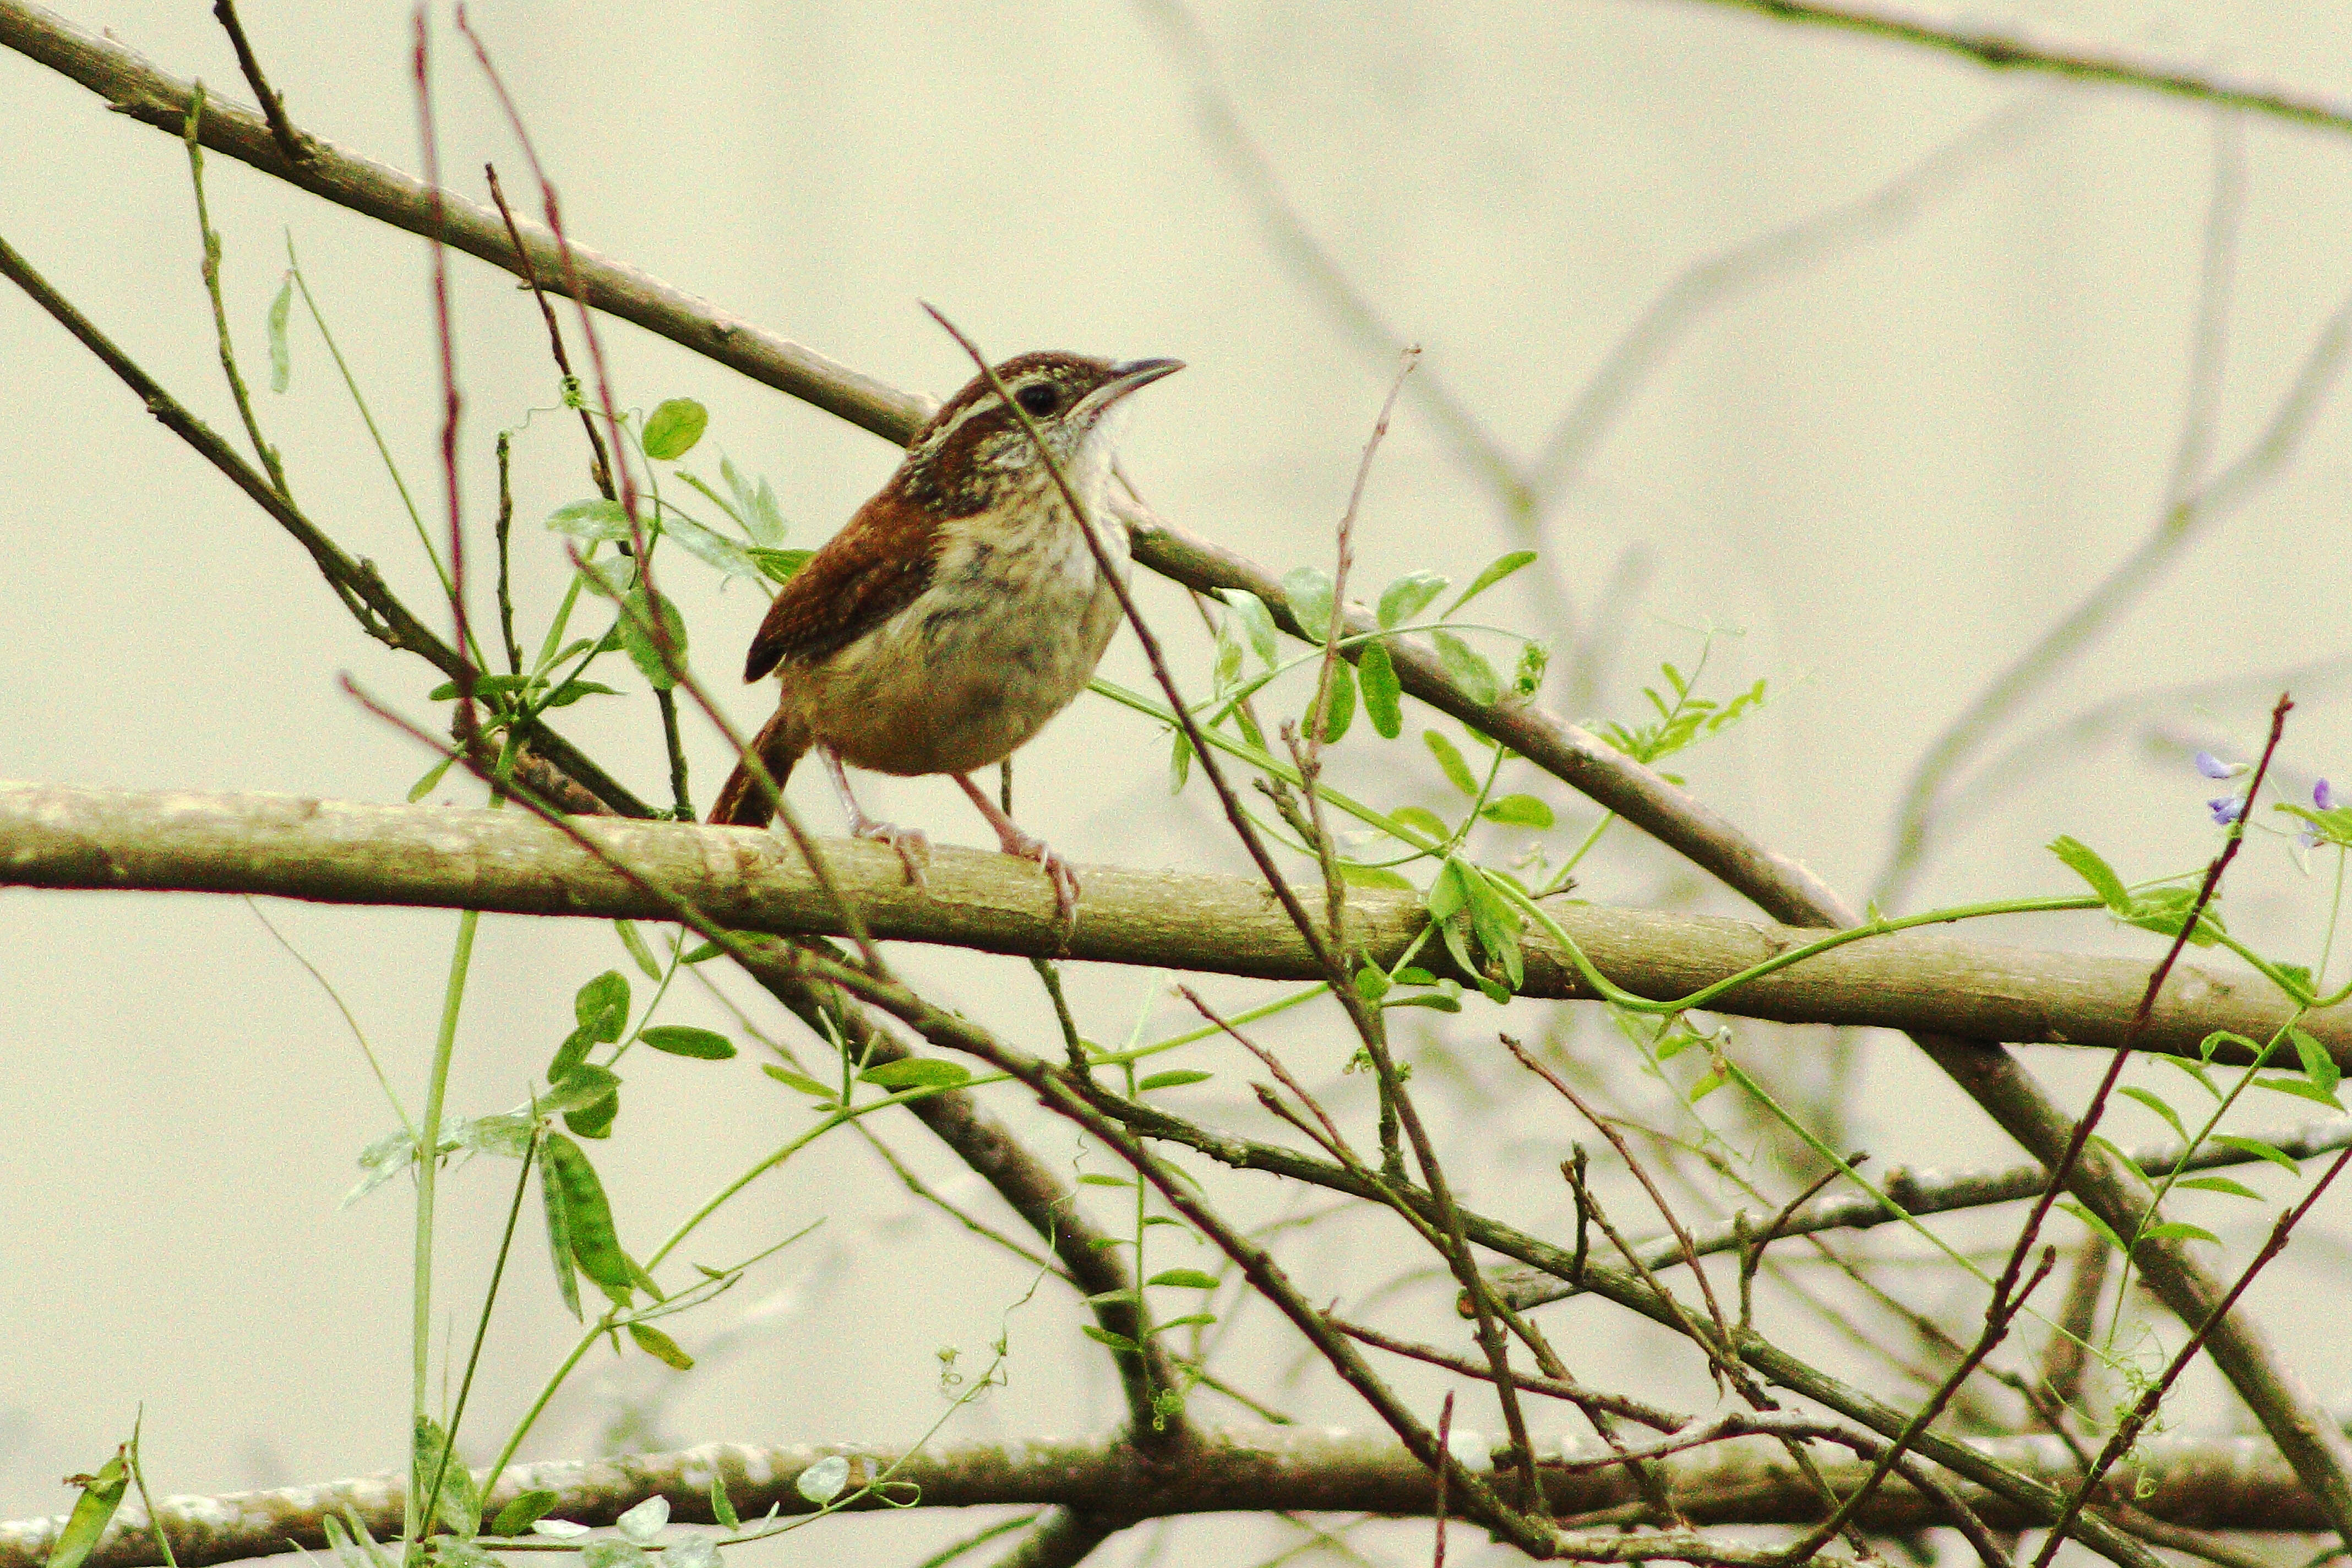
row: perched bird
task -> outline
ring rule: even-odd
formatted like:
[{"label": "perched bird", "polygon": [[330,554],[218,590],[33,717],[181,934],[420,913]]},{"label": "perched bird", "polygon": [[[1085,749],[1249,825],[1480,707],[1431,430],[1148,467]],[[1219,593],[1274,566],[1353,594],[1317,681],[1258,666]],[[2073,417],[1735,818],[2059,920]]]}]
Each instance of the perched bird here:
[{"label": "perched bird", "polygon": [[[890,844],[918,884],[928,843],[921,832],[869,819],[852,795],[844,763],[895,775],[951,774],[995,831],[1005,853],[1034,860],[1051,879],[1064,921],[1075,910],[1078,880],[1065,858],[1017,826],[969,776],[1023,746],[1085,688],[1119,620],[1119,603],[1032,437],[983,374],[967,384],[922,427],[893,478],[782,587],[757,632],[745,662],[747,682],[774,672],[782,687],[778,707],[751,746],[779,786],[809,749],[824,761],[856,836]],[[1106,557],[1125,582],[1129,541],[1105,504],[1116,433],[1128,395],[1183,367],[1172,358],[1118,363],[1066,353],[1037,352],[1005,361],[994,373],[1035,425],[1095,526]],[[764,826],[772,808],[749,767],[739,763],[709,813],[710,822]]]}]

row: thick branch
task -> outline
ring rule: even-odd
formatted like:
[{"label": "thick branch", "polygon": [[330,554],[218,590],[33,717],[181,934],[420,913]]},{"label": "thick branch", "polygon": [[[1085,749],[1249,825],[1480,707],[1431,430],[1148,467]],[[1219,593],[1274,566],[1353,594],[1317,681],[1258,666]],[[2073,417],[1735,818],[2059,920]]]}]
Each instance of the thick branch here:
[{"label": "thick branch", "polygon": [[[499,912],[662,921],[665,908],[570,839],[522,813],[326,801],[277,795],[120,791],[0,783],[0,884],[66,888],[230,892],[347,903],[481,909]],[[1751,982],[1710,1005],[1711,1011],[1783,1021],[1940,1029],[1988,1037],[2105,1047],[2119,1044],[2147,983],[2142,962],[1979,944],[1917,930],[1855,942]],[[1253,879],[1096,866],[1067,955],[1079,959],[1310,982],[1322,973],[1287,920]],[[835,870],[876,936],[1045,957],[1064,950],[1050,887],[1031,867],[996,853],[941,847],[924,889],[908,887],[895,857],[870,844],[829,846]],[[835,907],[788,846],[758,830],[599,817],[576,824],[615,857],[734,929],[782,935],[841,934]],[[1720,919],[1564,904],[1557,918],[1596,965],[1620,985],[1656,1000],[1681,996],[1813,939],[1818,933]],[[2182,968],[2169,981],[2141,1045],[2185,1055],[2216,1029],[2266,1038],[2290,1014],[2266,982]],[[1350,946],[1393,963],[1424,923],[1412,894],[1358,889],[1349,898]],[[1549,937],[1536,931],[1528,942],[1526,995],[1587,999],[1592,994]],[[2352,1066],[2352,1005],[2306,1016],[2302,1026]]]},{"label": "thick branch", "polygon": [[[851,1459],[853,1485],[903,1459],[896,1478],[919,1485],[922,1508],[1057,1505],[1108,1522],[1229,1510],[1427,1515],[1433,1500],[1432,1474],[1389,1435],[1315,1427],[1238,1427],[1208,1431],[1179,1462],[1160,1465],[1139,1457],[1119,1435],[945,1445],[913,1455],[875,1445],[709,1445],[688,1450],[586,1462],[555,1461],[510,1468],[488,1502],[492,1510],[530,1489],[559,1493],[554,1517],[601,1525],[656,1493],[668,1498],[677,1522],[709,1523],[709,1481],[719,1474],[742,1517],[812,1512],[792,1483],[809,1464],[835,1454]],[[2173,1524],[2229,1531],[2306,1531],[2325,1527],[2291,1472],[2254,1439],[2164,1437],[2142,1443],[2133,1476],[2140,1511]],[[398,1531],[404,1498],[400,1478],[388,1474],[307,1487],[163,1500],[161,1506],[179,1563],[191,1567],[325,1545],[322,1519],[348,1505],[379,1535]],[[1658,1463],[1675,1505],[1695,1525],[1803,1524],[1821,1517],[1821,1497],[1776,1447],[1747,1438],[1672,1457]],[[1563,1519],[1641,1503],[1622,1466],[1573,1475],[1553,1468],[1562,1458],[1588,1462],[1609,1456],[1595,1441],[1541,1441],[1546,1491]],[[2053,1436],[1977,1442],[1983,1456],[2056,1488],[2077,1474],[2070,1452]],[[1873,1533],[1902,1533],[1942,1523],[1936,1502],[1893,1480],[1863,1509],[1859,1522]],[[91,1568],[127,1568],[159,1562],[142,1509],[129,1500],[89,1562]],[[37,1568],[45,1562],[61,1518],[0,1522],[0,1568]],[[2035,1521],[2002,1498],[1963,1484],[1959,1493],[1994,1529],[2028,1529]],[[1822,1471],[1841,1495],[1858,1483],[1867,1466],[1823,1454]]]}]

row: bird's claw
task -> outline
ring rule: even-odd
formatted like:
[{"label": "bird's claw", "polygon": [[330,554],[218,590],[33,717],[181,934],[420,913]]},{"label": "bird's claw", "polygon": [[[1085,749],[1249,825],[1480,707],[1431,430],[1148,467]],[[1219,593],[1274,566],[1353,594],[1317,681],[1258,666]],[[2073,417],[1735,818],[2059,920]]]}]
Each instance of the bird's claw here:
[{"label": "bird's claw", "polygon": [[1001,847],[1005,854],[1035,861],[1053,884],[1055,889],[1057,924],[1067,930],[1073,926],[1081,887],[1075,869],[1066,859],[1036,837],[1017,829],[1000,833]]},{"label": "bird's claw", "polygon": [[928,888],[924,867],[929,857],[929,846],[927,837],[921,830],[866,819],[861,817],[851,825],[852,837],[885,843],[896,852],[904,867],[908,883],[919,888]]}]

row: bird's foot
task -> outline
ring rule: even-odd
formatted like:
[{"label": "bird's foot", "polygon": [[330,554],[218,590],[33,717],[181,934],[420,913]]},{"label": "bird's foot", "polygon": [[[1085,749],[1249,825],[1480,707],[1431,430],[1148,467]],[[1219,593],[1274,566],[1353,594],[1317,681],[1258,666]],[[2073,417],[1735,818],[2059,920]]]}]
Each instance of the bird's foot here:
[{"label": "bird's foot", "polygon": [[1057,923],[1066,928],[1072,925],[1080,891],[1079,880],[1070,863],[1041,839],[1007,821],[998,828],[1003,853],[1036,862],[1055,887]]},{"label": "bird's foot", "polygon": [[930,849],[927,837],[921,830],[866,818],[861,812],[853,817],[849,826],[853,837],[884,843],[896,852],[905,868],[908,883],[919,888],[928,888],[924,867],[929,858]]}]

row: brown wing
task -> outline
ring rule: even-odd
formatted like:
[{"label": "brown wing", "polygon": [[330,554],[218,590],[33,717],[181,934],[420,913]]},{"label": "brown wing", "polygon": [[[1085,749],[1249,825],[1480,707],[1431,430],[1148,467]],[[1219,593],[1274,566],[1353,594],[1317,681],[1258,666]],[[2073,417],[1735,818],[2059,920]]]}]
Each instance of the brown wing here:
[{"label": "brown wing", "polygon": [[845,526],[814,554],[776,595],[748,651],[744,679],[755,681],[786,660],[808,663],[822,659],[882,624],[915,599],[931,581],[938,532],[932,521],[905,500],[896,481],[864,505]]}]

